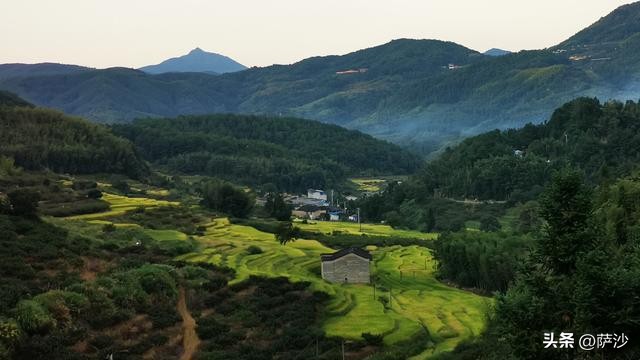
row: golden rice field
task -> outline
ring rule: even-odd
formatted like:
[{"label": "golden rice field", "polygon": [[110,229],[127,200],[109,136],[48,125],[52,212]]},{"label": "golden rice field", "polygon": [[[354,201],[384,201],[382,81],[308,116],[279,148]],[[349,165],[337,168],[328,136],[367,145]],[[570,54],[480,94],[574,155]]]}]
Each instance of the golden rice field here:
[{"label": "golden rice field", "polygon": [[[182,260],[211,263],[234,268],[238,274],[233,282],[239,282],[251,275],[259,275],[271,277],[285,276],[294,281],[309,281],[315,290],[321,290],[333,296],[327,308],[323,327],[328,335],[359,339],[364,332],[383,334],[385,343],[390,344],[409,339],[426,328],[435,344],[417,358],[425,358],[432,354],[450,350],[461,341],[481,332],[484,326],[484,315],[490,300],[468,292],[446,286],[434,278],[434,261],[428,248],[415,246],[403,247],[397,246],[381,248],[370,247],[374,257],[372,269],[376,282],[376,296],[372,285],[356,284],[332,284],[320,279],[320,254],[335,251],[314,240],[301,240],[282,246],[271,235],[246,226],[231,224],[227,219],[221,218],[210,223],[204,236],[198,238],[203,247],[200,251],[182,256]],[[247,250],[251,245],[260,247],[263,253],[251,255]],[[390,306],[386,308],[379,297],[391,298]]]},{"label": "golden rice field", "polygon": [[[435,262],[428,248],[416,246],[368,247],[373,254],[372,275],[376,279],[375,294],[373,286],[366,284],[331,284],[320,278],[320,255],[335,251],[314,240],[299,240],[283,246],[276,241],[273,235],[247,226],[232,224],[225,218],[217,218],[206,224],[205,234],[196,238],[200,246],[198,251],[178,257],[183,260],[195,262],[206,262],[229,267],[236,271],[234,282],[239,282],[252,275],[271,277],[284,276],[293,281],[308,281],[314,290],[322,291],[332,296],[324,312],[323,327],[328,336],[338,336],[350,339],[360,339],[362,333],[383,334],[385,344],[392,344],[411,339],[415,335],[428,331],[432,342],[416,359],[423,359],[435,354],[453,349],[460,341],[481,333],[485,324],[485,313],[491,300],[471,293],[447,286],[436,280],[434,274]],[[356,223],[330,222],[296,224],[305,230],[330,234],[337,230],[344,233],[423,239],[427,241],[435,238],[437,234],[426,234],[414,231],[396,230],[386,225],[372,224],[363,224],[361,233]],[[143,198],[131,198],[105,193],[103,199],[110,203],[111,209],[106,212],[76,216],[67,219],[85,220],[94,224],[107,224],[110,217],[142,207],[149,208],[174,205],[179,203]],[[145,233],[157,240],[187,240],[187,236],[179,231],[144,229]],[[249,246],[257,246],[263,251],[259,254],[249,254]],[[136,224],[116,224],[116,226],[140,226]],[[387,299],[385,305],[380,298]]]},{"label": "golden rice field", "polygon": [[404,238],[431,240],[438,238],[436,233],[425,233],[413,230],[409,230],[395,229],[388,225],[363,223],[360,227],[359,223],[351,222],[313,221],[308,221],[306,224],[298,220],[295,225],[303,230],[327,234],[329,235],[335,232],[339,232],[354,235],[358,235],[385,236],[390,237],[392,236]]},{"label": "golden rice field", "polygon": [[86,214],[68,217],[68,219],[75,219],[90,220],[106,218],[113,216],[118,216],[141,207],[144,208],[151,208],[163,206],[175,206],[180,204],[178,202],[174,202],[141,197],[129,197],[107,193],[104,193],[101,199],[108,202],[110,206],[110,210],[105,212]]}]

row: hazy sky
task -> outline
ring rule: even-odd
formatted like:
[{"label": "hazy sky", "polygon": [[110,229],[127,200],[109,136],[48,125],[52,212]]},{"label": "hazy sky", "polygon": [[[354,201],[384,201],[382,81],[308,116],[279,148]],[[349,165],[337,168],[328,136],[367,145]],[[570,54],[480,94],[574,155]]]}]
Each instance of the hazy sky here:
[{"label": "hazy sky", "polygon": [[562,41],[629,0],[398,0],[390,1],[368,0],[323,0],[319,1],[297,0],[131,0],[0,0],[0,63],[15,62],[33,63],[47,61],[78,64],[96,67],[122,66],[135,67],[156,63],[167,58],[183,54],[198,46],[206,50],[225,54],[248,66],[263,66],[275,63],[287,64],[315,55],[341,54],[384,43],[397,38],[429,38],[453,41],[480,51],[495,47],[511,50],[546,48]]}]

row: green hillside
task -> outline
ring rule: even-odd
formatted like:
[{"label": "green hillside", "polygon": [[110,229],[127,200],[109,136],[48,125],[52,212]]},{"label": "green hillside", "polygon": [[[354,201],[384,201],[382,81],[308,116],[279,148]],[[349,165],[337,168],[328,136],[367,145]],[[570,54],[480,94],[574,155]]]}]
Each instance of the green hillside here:
[{"label": "green hillside", "polygon": [[15,107],[33,107],[33,105],[25,101],[16,95],[10,92],[0,90],[0,106]]},{"label": "green hillside", "polygon": [[[640,140],[637,135],[640,130],[640,104],[631,101],[623,103],[613,101],[602,104],[597,99],[581,98],[564,105],[555,111],[547,123],[539,125],[528,125],[519,130],[494,131],[467,139],[457,146],[443,152],[442,156],[428,165],[420,178],[423,183],[429,184],[428,192],[437,189],[445,196],[503,200],[513,196],[520,197],[549,180],[553,172],[569,164],[582,169],[590,180],[596,183],[604,179],[628,175],[639,165],[640,157],[637,151],[640,146]],[[521,150],[521,155],[515,154]]]},{"label": "green hillside", "polygon": [[[21,106],[0,106],[0,155],[13,158],[18,166],[33,170],[46,169],[62,173],[82,174],[99,173],[113,173],[124,174],[137,179],[147,174],[149,170],[146,164],[138,156],[131,143],[115,136],[105,127],[90,123],[82,119],[69,117],[57,111]],[[24,105],[24,101],[11,97],[7,97],[15,104]],[[4,102],[4,94],[0,94],[0,103]]]},{"label": "green hillside", "polygon": [[309,187],[337,186],[351,176],[364,175],[407,174],[415,171],[421,162],[417,157],[398,147],[364,134],[335,126],[301,119],[230,115],[208,115],[204,116],[186,116],[173,119],[152,119],[138,120],[128,125],[115,125],[111,128],[115,133],[132,141],[146,159],[172,172],[213,176],[243,184],[258,187],[271,184],[282,190],[304,191]]},{"label": "green hillside", "polygon": [[[367,221],[385,221],[394,226],[433,231],[461,230],[468,227],[482,227],[482,223],[503,216],[506,207],[536,199],[555,173],[569,166],[583,172],[586,180],[591,185],[605,184],[618,178],[632,175],[640,167],[640,136],[640,104],[630,101],[623,103],[613,101],[602,103],[592,98],[579,98],[558,108],[547,122],[539,125],[529,124],[520,129],[503,131],[496,130],[466,139],[456,146],[448,148],[406,181],[390,186],[382,193],[360,200],[357,206],[361,208],[363,216]],[[511,226],[512,219],[497,225],[485,225],[489,227]],[[520,210],[512,215],[517,219]]]}]

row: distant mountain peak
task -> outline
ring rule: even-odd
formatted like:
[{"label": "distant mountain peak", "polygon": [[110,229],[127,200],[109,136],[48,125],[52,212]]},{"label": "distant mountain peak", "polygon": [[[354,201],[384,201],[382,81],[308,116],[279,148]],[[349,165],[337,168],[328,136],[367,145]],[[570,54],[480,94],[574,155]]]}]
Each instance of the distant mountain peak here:
[{"label": "distant mountain peak", "polygon": [[199,72],[219,74],[240,71],[246,69],[245,66],[226,56],[211,52],[207,52],[197,46],[187,54],[182,56],[177,57],[166,60],[156,65],[146,66],[138,69],[151,74],[156,74],[172,72]]},{"label": "distant mountain peak", "polygon": [[497,48],[491,48],[483,53],[484,55],[491,56],[502,56],[506,55],[511,54],[511,51],[501,49]]}]

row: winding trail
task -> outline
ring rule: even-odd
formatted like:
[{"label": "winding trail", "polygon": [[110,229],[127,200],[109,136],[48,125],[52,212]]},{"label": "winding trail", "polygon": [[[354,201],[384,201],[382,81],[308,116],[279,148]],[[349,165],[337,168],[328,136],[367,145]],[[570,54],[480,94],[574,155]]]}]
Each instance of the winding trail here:
[{"label": "winding trail", "polygon": [[184,350],[179,360],[191,360],[201,342],[196,332],[196,322],[191,315],[186,304],[186,297],[184,288],[182,286],[179,291],[179,297],[177,305],[177,309],[183,321],[183,346]]}]

